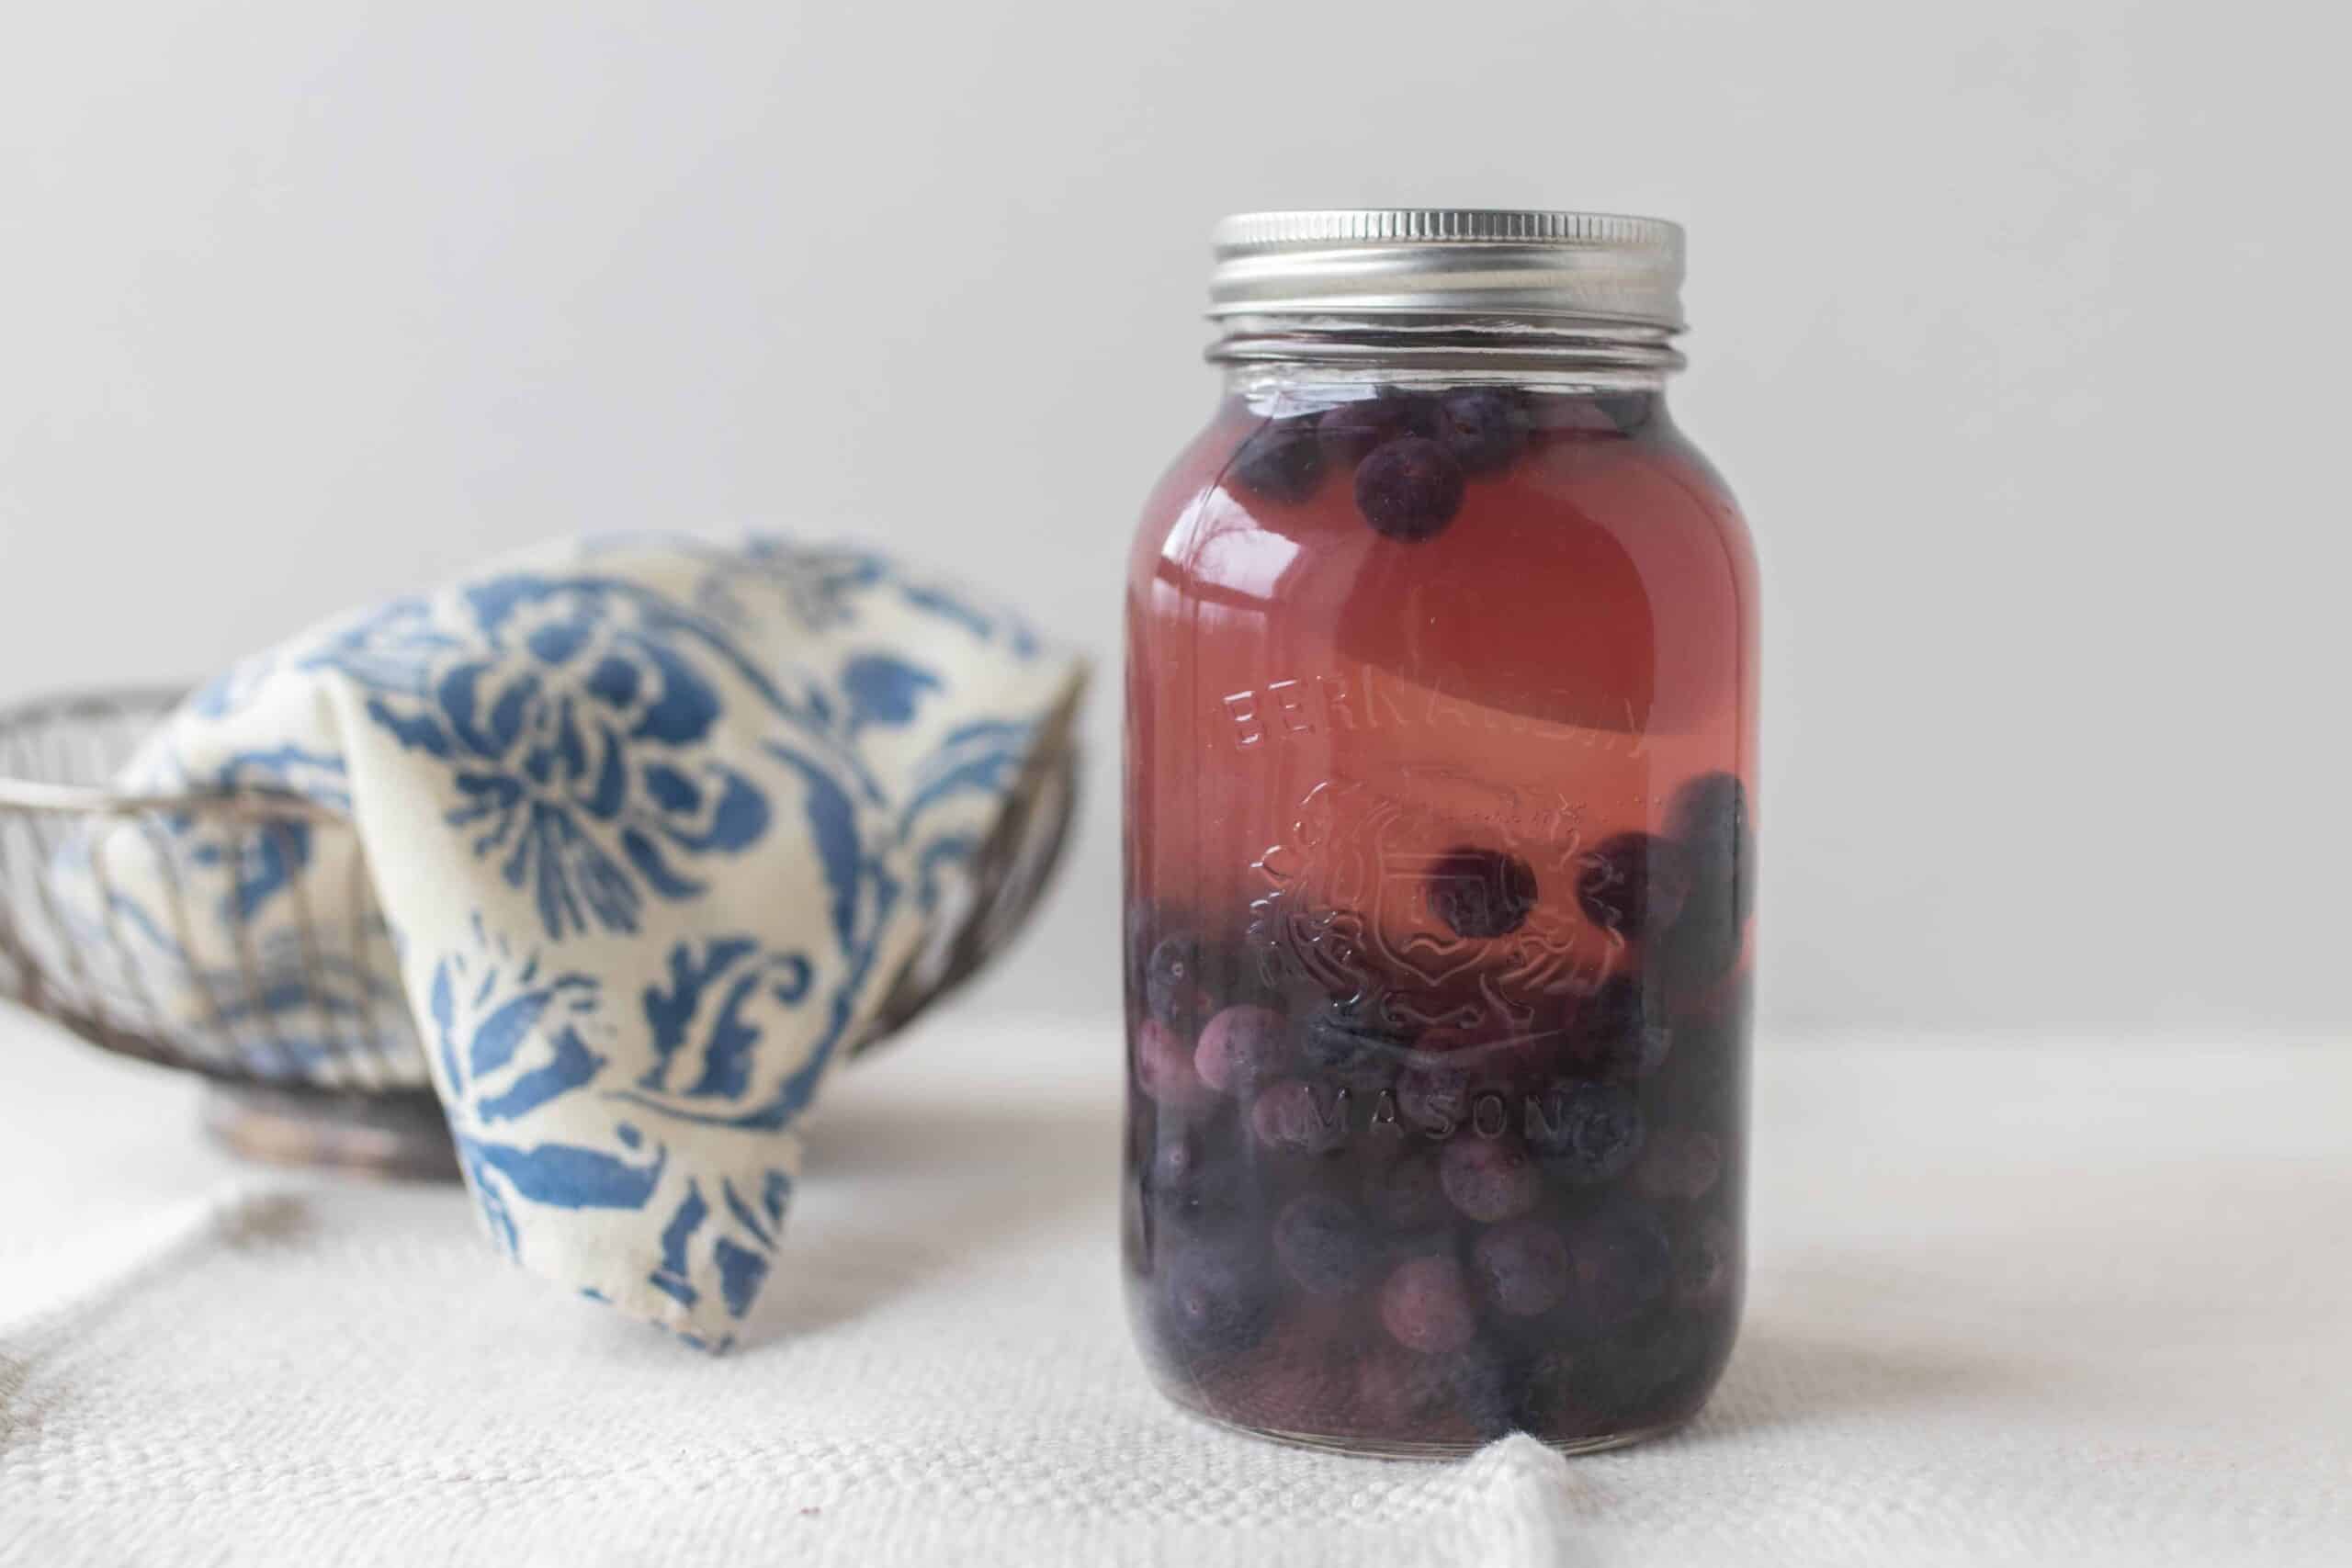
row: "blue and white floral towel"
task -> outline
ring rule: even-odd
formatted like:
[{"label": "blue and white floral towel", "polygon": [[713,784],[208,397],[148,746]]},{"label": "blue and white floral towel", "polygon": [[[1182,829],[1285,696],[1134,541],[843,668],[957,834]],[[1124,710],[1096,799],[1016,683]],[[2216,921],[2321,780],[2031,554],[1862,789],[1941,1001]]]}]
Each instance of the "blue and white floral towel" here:
[{"label": "blue and white floral towel", "polygon": [[[342,1029],[413,1030],[420,1050],[391,1055],[386,1077],[432,1082],[447,1107],[465,1175],[497,1245],[532,1270],[710,1347],[731,1340],[774,1272],[799,1159],[795,1126],[965,874],[1046,721],[1076,695],[1083,666],[1043,644],[1020,620],[860,551],[637,538],[563,545],[500,562],[465,582],[343,618],[238,668],[192,699],[142,752],[126,782],[143,790],[256,784],[297,791],[351,818],[357,834],[282,833],[227,852],[193,821],[96,845],[108,919],[141,933],[156,960],[137,980],[160,1010],[219,1015],[223,993],[277,1011],[266,1034],[290,1076],[328,1061]],[[401,997],[368,993],[368,943],[396,953]],[[367,908],[359,876],[371,878],[383,922],[353,933],[336,913]]]}]

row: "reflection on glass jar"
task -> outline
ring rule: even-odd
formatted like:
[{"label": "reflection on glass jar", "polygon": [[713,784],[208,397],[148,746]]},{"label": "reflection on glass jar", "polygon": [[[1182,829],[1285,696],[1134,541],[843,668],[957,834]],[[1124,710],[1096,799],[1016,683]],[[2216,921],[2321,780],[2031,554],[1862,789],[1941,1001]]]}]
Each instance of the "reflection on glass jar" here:
[{"label": "reflection on glass jar", "polygon": [[1679,231],[1653,221],[1552,214],[1263,214],[1223,225],[1216,289],[1227,395],[1151,498],[1134,547],[1127,596],[1126,952],[1130,1077],[1125,1252],[1137,1335],[1161,1386],[1192,1409],[1265,1434],[1376,1452],[1453,1452],[1516,1428],[1570,1448],[1629,1441],[1690,1416],[1728,1357],[1740,1300],[1755,829],[1755,575],[1748,536],[1720,481],[1673,424],[1662,394],[1679,322]]}]

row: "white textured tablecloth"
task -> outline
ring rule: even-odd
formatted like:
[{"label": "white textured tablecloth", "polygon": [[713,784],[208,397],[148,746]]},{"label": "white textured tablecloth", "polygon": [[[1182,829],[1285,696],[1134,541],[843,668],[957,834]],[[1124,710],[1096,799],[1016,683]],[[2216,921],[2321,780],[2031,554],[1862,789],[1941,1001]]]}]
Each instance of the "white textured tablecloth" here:
[{"label": "white textured tablecloth", "polygon": [[1647,1447],[1568,1461],[1516,1438],[1455,1466],[1348,1460],[1263,1445],[1195,1423],[1158,1400],[1128,1347],[1114,1269],[1114,1047],[1105,1031],[989,1023],[955,1012],[844,1077],[817,1126],[789,1238],[785,1337],[714,1359],[594,1308],[549,1312],[548,1286],[493,1257],[457,1189],[379,1187],[243,1168],[201,1143],[187,1082],[93,1054],[18,1014],[0,1013],[0,1562],[36,1564],[224,1562],[1181,1564],[1939,1563],[2352,1562],[2352,1056],[2343,1048],[2024,1042],[1765,1046],[1759,1056],[1755,1263],[1747,1327],[1725,1385],[1694,1427]]}]

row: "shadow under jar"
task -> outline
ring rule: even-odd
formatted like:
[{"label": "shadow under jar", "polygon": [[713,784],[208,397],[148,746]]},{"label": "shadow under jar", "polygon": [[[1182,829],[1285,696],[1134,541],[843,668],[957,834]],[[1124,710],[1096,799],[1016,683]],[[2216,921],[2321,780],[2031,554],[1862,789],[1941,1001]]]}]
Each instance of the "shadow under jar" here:
[{"label": "shadow under jar", "polygon": [[1220,225],[1213,301],[1227,396],[1151,497],[1136,539],[1126,592],[1125,942],[1128,1072],[1124,1248],[1136,1334],[1163,1391],[1198,1414],[1274,1438],[1378,1454],[1452,1454],[1516,1428],[1568,1450],[1616,1445],[1674,1427],[1700,1408],[1729,1357],[1741,1300],[1755,828],[1756,576],[1749,536],[1721,481],[1670,421],[1662,394],[1679,326],[1680,231],[1657,220],[1558,213],[1375,211],[1248,215]]}]

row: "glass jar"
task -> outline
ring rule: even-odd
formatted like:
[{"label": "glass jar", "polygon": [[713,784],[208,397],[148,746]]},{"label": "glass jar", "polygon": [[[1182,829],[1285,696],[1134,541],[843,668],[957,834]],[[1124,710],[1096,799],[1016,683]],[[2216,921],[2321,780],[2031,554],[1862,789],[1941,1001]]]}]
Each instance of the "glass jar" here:
[{"label": "glass jar", "polygon": [[1749,536],[1721,481],[1670,421],[1662,392],[1679,327],[1680,231],[1671,223],[1590,215],[1422,210],[1248,215],[1221,224],[1212,299],[1227,396],[1149,500],[1133,550],[1126,598],[1125,948],[1129,1078],[1124,1247],[1136,1334],[1164,1392],[1214,1420],[1290,1440],[1383,1453],[1454,1453],[1516,1428],[1570,1450],[1611,1446],[1669,1428],[1699,1409],[1727,1360],[1741,1302],[1755,803],[1756,581]]}]

